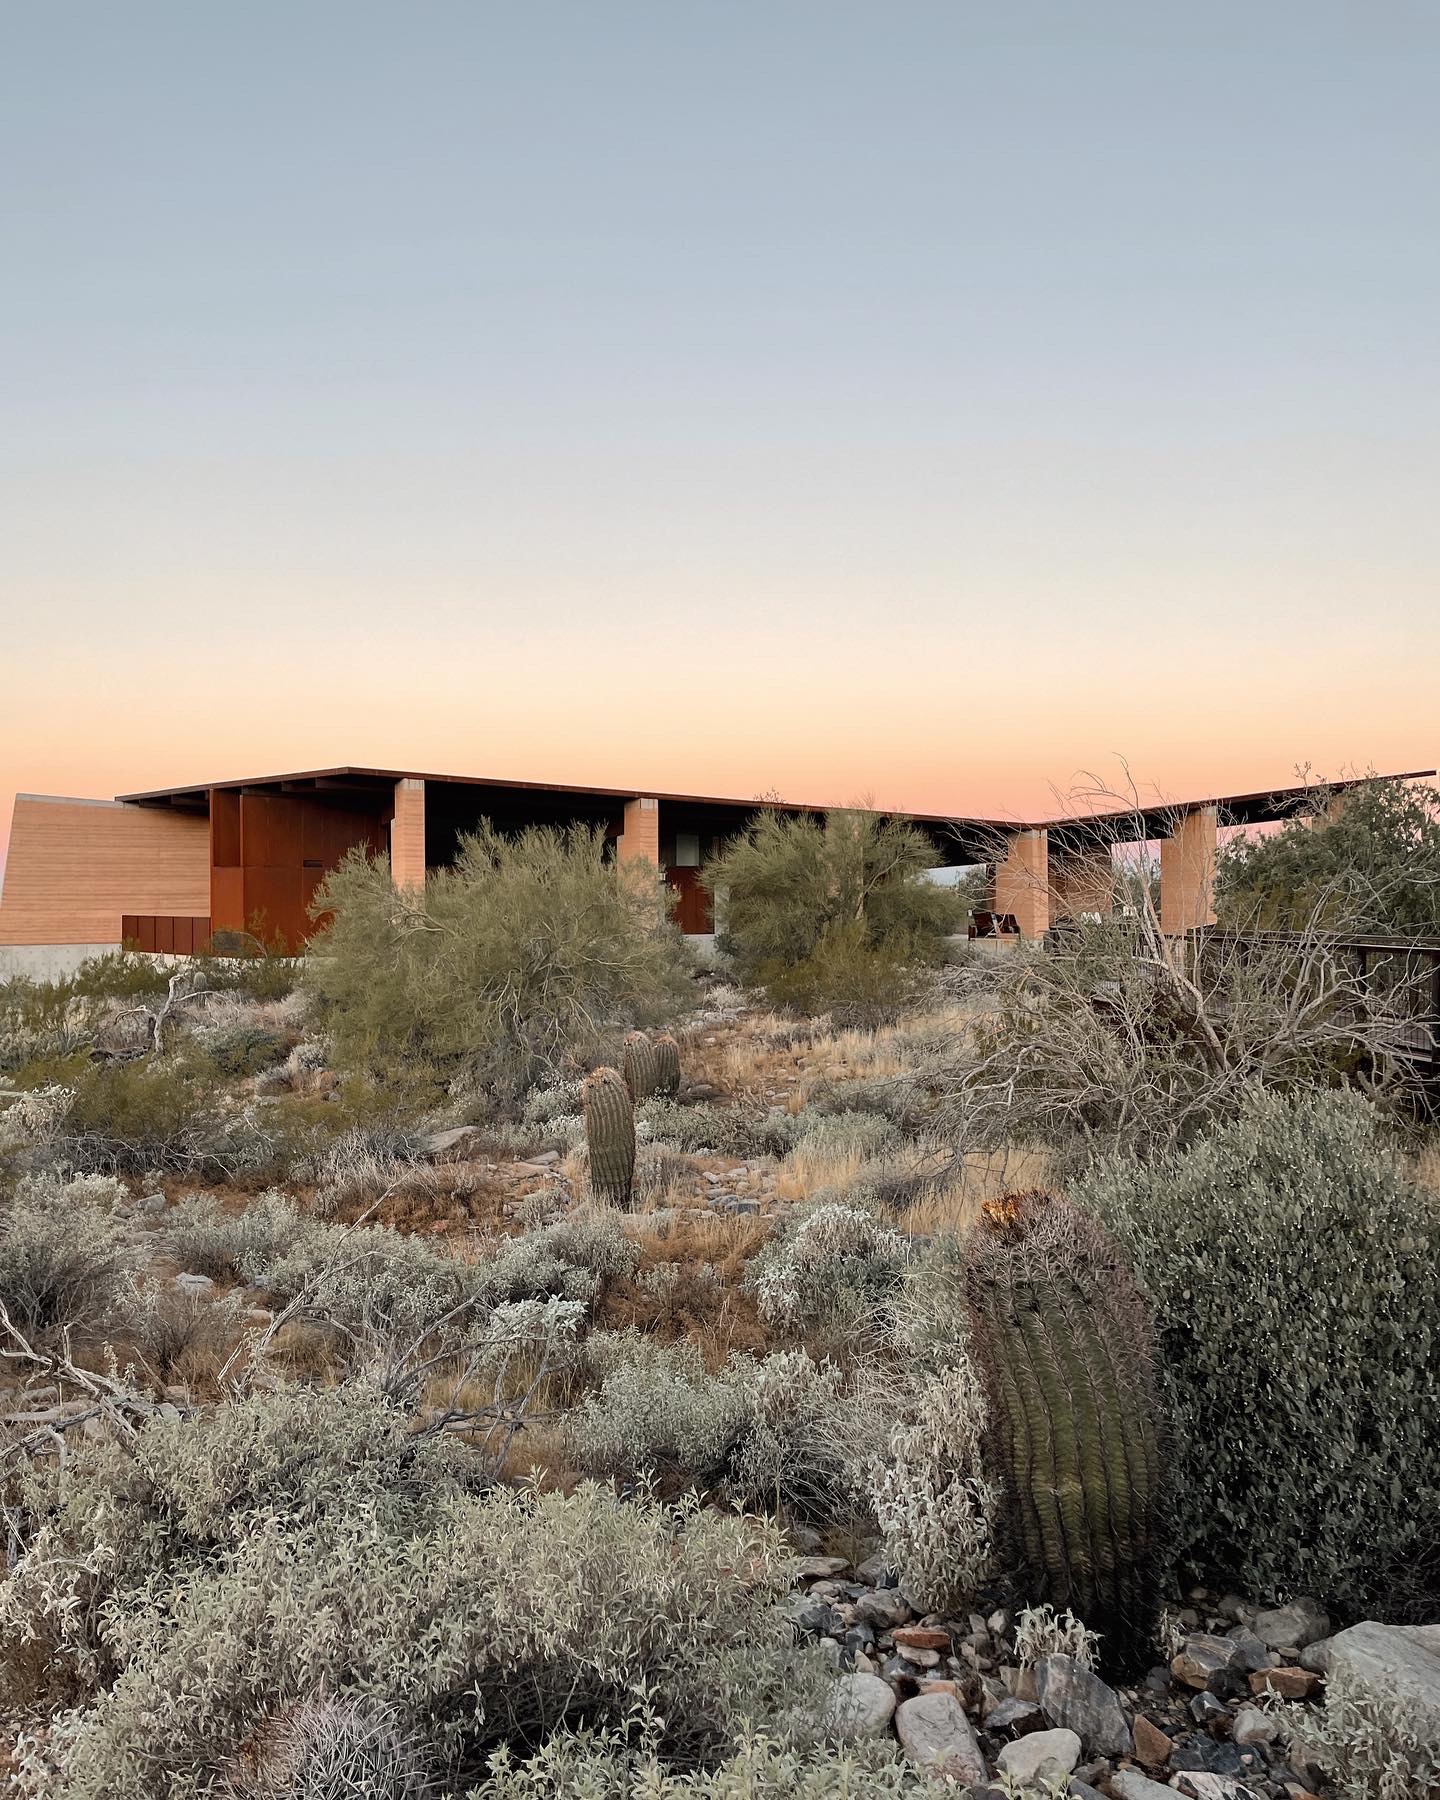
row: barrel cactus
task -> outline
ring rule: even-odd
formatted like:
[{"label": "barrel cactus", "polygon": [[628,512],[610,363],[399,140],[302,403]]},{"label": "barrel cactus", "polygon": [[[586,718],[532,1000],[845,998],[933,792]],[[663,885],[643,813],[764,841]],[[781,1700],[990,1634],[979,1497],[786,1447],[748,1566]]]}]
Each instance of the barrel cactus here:
[{"label": "barrel cactus", "polygon": [[681,1078],[680,1051],[676,1040],[669,1032],[661,1034],[654,1039],[654,1046],[657,1062],[657,1075],[656,1094],[665,1098],[673,1098],[678,1094]]},{"label": "barrel cactus", "polygon": [[632,1100],[637,1103],[652,1096],[657,1090],[659,1075],[659,1062],[656,1046],[644,1031],[633,1030],[626,1034],[623,1045],[622,1066],[624,1079]]},{"label": "barrel cactus", "polygon": [[582,1086],[582,1104],[589,1158],[590,1185],[596,1197],[627,1208],[632,1196],[636,1146],[632,1098],[623,1076],[613,1068],[600,1067],[587,1076]]},{"label": "barrel cactus", "polygon": [[431,1772],[427,1748],[393,1706],[321,1697],[296,1704],[266,1722],[250,1747],[225,1771],[220,1790],[227,1800],[427,1800],[439,1791]]},{"label": "barrel cactus", "polygon": [[1067,1202],[1036,1193],[990,1202],[967,1244],[966,1293],[973,1347],[990,1404],[989,1462],[1006,1489],[1000,1521],[1001,1553],[1023,1599],[1071,1609],[1101,1636],[1101,1659],[1116,1674],[1144,1666],[1155,1626],[1161,1450],[1154,1333],[1147,1307],[1117,1245],[1093,1217]]}]

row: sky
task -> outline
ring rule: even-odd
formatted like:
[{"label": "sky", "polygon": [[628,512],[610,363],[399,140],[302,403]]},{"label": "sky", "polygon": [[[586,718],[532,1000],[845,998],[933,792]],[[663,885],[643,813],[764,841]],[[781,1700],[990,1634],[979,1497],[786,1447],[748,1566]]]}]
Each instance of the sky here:
[{"label": "sky", "polygon": [[1024,817],[1049,814],[1085,770],[1173,799],[1253,789],[1294,773],[1433,766],[1440,673],[1440,7],[1383,0],[1208,4],[834,0],[247,1],[243,6],[0,0],[0,836],[13,790],[92,795],[342,763],[463,773]]}]

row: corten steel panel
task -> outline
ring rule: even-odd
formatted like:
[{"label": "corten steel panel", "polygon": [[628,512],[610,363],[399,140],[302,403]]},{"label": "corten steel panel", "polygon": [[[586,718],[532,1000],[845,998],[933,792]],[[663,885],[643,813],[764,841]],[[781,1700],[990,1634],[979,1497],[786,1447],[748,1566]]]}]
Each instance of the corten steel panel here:
[{"label": "corten steel panel", "polygon": [[236,792],[223,790],[212,790],[210,811],[211,859],[213,867],[239,867],[241,863],[240,795]]},{"label": "corten steel panel", "polygon": [[243,794],[241,798],[241,861],[248,868],[274,868],[298,866],[302,859],[301,838],[300,803],[294,799],[276,796]]},{"label": "corten steel panel", "polygon": [[254,931],[267,944],[281,939],[287,949],[299,948],[307,936],[309,923],[302,900],[301,879],[303,872],[298,863],[289,867],[245,868],[246,929]]},{"label": "corten steel panel", "polygon": [[173,953],[175,949],[175,924],[174,917],[169,915],[157,915],[154,921],[155,949],[157,953]]},{"label": "corten steel panel", "polygon": [[134,942],[138,940],[139,930],[138,916],[132,914],[122,915],[121,926],[121,936],[122,942]]},{"label": "corten steel panel", "polygon": [[210,908],[211,930],[243,931],[246,927],[243,871],[239,868],[220,867],[211,870],[211,904]]},{"label": "corten steel panel", "polygon": [[198,912],[208,901],[208,829],[203,818],[120,804],[21,794],[15,798],[12,829],[0,903],[0,944],[119,944],[122,917],[127,914]]},{"label": "corten steel panel", "polygon": [[140,951],[153,954],[157,947],[156,919],[154,915],[143,915],[138,920],[138,938]]}]

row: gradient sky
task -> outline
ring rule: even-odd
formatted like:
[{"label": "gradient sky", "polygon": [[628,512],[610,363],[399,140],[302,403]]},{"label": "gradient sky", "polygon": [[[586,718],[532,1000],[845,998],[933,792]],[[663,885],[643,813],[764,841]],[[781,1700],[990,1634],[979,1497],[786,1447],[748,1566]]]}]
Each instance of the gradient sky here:
[{"label": "gradient sky", "polygon": [[1118,765],[1171,797],[1258,787],[1295,769],[1434,764],[1440,670],[1440,9],[1430,4],[1049,4],[482,0],[221,5],[2,1],[0,32],[0,833],[12,788],[85,794],[345,762],[552,779],[1034,815],[1083,769]]}]

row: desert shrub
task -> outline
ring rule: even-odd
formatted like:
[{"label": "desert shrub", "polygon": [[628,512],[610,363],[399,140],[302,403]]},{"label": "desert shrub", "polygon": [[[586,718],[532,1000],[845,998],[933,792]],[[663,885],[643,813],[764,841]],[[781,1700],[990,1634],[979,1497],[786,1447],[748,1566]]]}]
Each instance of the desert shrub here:
[{"label": "desert shrub", "polygon": [[959,908],[954,893],[926,878],[938,859],[927,839],[914,826],[863,811],[836,812],[822,822],[764,812],[708,866],[706,876],[720,915],[719,948],[731,958],[742,980],[764,986],[775,1000],[813,1011],[828,1011],[844,1022],[873,1023],[894,1013],[905,989],[904,971],[943,960],[946,937],[960,926]]},{"label": "desert shrub", "polygon": [[1431,786],[1378,778],[1341,794],[1318,786],[1311,809],[1263,837],[1237,838],[1220,850],[1215,868],[1216,910],[1222,924],[1241,929],[1307,930],[1316,925],[1343,932],[1440,935],[1440,794]]},{"label": "desert shrub", "polygon": [[1211,1122],[1230,1117],[1247,1092],[1257,1086],[1291,1093],[1334,1084],[1365,1071],[1378,1076],[1400,1044],[1392,999],[1362,983],[1321,937],[1240,945],[1218,939],[1204,945],[1198,958],[1162,938],[1152,914],[1074,926],[1046,954],[1002,958],[987,1010],[945,1065],[929,1072],[941,1120],[967,1150],[1023,1141],[1050,1145],[1080,1166],[1098,1151],[1126,1148],[1146,1156],[1188,1142]]},{"label": "desert shrub", "polygon": [[1429,1721],[1419,1716],[1401,1692],[1385,1693],[1357,1685],[1342,1672],[1327,1683],[1323,1709],[1286,1710],[1285,1724],[1294,1754],[1318,1766],[1328,1777],[1337,1800],[1440,1800],[1440,1752]]},{"label": "desert shrub", "polygon": [[878,1371],[862,1367],[848,1375],[832,1362],[817,1362],[801,1350],[783,1351],[757,1361],[747,1370],[749,1417],[733,1458],[727,1485],[732,1498],[748,1508],[774,1510],[818,1525],[867,1515],[866,1473],[869,1462],[883,1452],[897,1399],[897,1382]]},{"label": "desert shrub", "polygon": [[871,1329],[878,1311],[899,1287],[909,1251],[908,1241],[862,1206],[839,1201],[824,1201],[788,1216],[778,1234],[751,1260],[745,1283],[755,1293],[760,1313],[770,1324],[794,1332],[808,1332],[833,1341],[849,1341]]},{"label": "desert shrub", "polygon": [[242,1270],[266,1266],[300,1229],[299,1216],[284,1195],[274,1191],[261,1194],[238,1212],[226,1211],[211,1194],[188,1195],[166,1214],[166,1238],[180,1268],[221,1280],[250,1279]]},{"label": "desert shrub", "polygon": [[636,1108],[637,1136],[687,1152],[707,1151],[744,1157],[783,1154],[795,1141],[796,1120],[781,1110],[754,1111],[739,1107],[719,1107],[706,1103],[685,1106],[664,1099],[649,1099]]},{"label": "desert shrub", "polygon": [[58,1078],[73,1096],[56,1140],[68,1163],[87,1173],[136,1174],[158,1168],[189,1168],[201,1160],[215,1121],[214,1070],[189,1049],[183,1053],[163,1058],[148,1056],[132,1062],[94,1062],[82,1057],[62,1066]]},{"label": "desert shrub", "polygon": [[202,1040],[204,1053],[222,1075],[237,1077],[254,1075],[284,1062],[291,1051],[291,1039],[285,1032],[257,1023],[240,1022],[205,1034]]},{"label": "desert shrub", "polygon": [[591,1472],[638,1478],[649,1472],[668,1480],[708,1487],[722,1479],[752,1413],[748,1364],[710,1374],[697,1346],[685,1339],[665,1344],[632,1332],[594,1334],[586,1348],[591,1369],[601,1376],[600,1386],[566,1419],[567,1443],[577,1465]]},{"label": "desert shrub", "polygon": [[1121,1158],[1105,1163],[1079,1191],[1078,1198],[1101,1215],[1133,1258],[1157,1311],[1164,1380],[1176,1429],[1174,1503],[1181,1565],[1260,1595],[1302,1592],[1325,1596],[1345,1610],[1384,1617],[1422,1551],[1440,1500],[1440,1440],[1434,1430],[1433,1396],[1440,1387],[1440,1327],[1437,1323],[1440,1218],[1433,1197],[1415,1185],[1371,1105],[1354,1095],[1256,1096],[1248,1098],[1234,1122],[1214,1129],[1187,1151],[1146,1166]]},{"label": "desert shrub", "polygon": [[431,875],[422,895],[398,893],[385,866],[353,853],[328,879],[316,905],[333,916],[306,959],[306,979],[321,998],[338,1059],[348,1066],[396,1069],[417,1058],[467,1074],[503,1096],[515,1098],[539,1078],[592,1051],[632,1024],[661,1023],[677,1015],[691,989],[690,963],[682,939],[666,916],[654,882],[605,864],[603,834],[583,827],[527,830],[511,841],[487,826],[463,841],[455,866]]},{"label": "desert shrub", "polygon": [[220,1364],[241,1330],[243,1308],[238,1295],[215,1296],[169,1285],[133,1288],[117,1309],[117,1322],[132,1345],[135,1354],[153,1379],[164,1384],[178,1377],[188,1379]]},{"label": "desert shrub", "polygon": [[[459,1447],[413,1437],[404,1416],[354,1388],[341,1394],[286,1390],[193,1420],[147,1423],[135,1453],[110,1445],[33,1476],[23,1511],[24,1544],[0,1590],[0,1653],[40,1701],[71,1703],[60,1730],[34,1759],[30,1793],[74,1800],[150,1800],[190,1790],[278,1711],[323,1691],[337,1702],[400,1707],[449,1773],[478,1780],[487,1757],[503,1743],[522,1753],[568,1723],[623,1724],[643,1690],[664,1725],[657,1751],[665,1759],[719,1752],[744,1708],[774,1709],[802,1667],[776,1603],[789,1574],[777,1536],[751,1520],[583,1487],[569,1496],[497,1487],[467,1492]],[[37,1661],[23,1634],[45,1633],[49,1658]]]},{"label": "desert shrub", "polygon": [[887,1562],[901,1577],[907,1594],[922,1610],[960,1611],[993,1572],[1000,1491],[983,1470],[983,1445],[989,1415],[982,1390],[968,1359],[953,1356],[947,1366],[927,1378],[912,1409],[893,1428],[886,1457],[874,1459],[871,1469],[871,1504],[883,1535]]},{"label": "desert shrub", "polygon": [[486,1270],[486,1286],[496,1298],[510,1301],[555,1296],[593,1304],[608,1281],[632,1273],[638,1261],[638,1249],[625,1237],[618,1215],[600,1207],[577,1207],[561,1220],[509,1241]]},{"label": "desert shrub", "polygon": [[920,1774],[905,1761],[893,1741],[860,1741],[837,1746],[793,1743],[780,1736],[744,1735],[735,1748],[713,1767],[681,1771],[666,1766],[650,1737],[612,1731],[555,1733],[530,1760],[516,1759],[504,1748],[490,1760],[486,1785],[470,1797],[475,1800],[542,1800],[690,1800],[838,1800],[863,1796],[865,1800],[954,1800],[954,1781]]},{"label": "desert shrub", "polygon": [[893,1123],[882,1114],[853,1110],[813,1113],[808,1110],[797,1117],[795,1143],[796,1149],[815,1156],[854,1157],[865,1159],[881,1155],[898,1141],[898,1133]]},{"label": "desert shrub", "polygon": [[51,1333],[65,1327],[88,1327],[102,1324],[122,1301],[128,1281],[145,1261],[144,1238],[125,1209],[127,1195],[116,1180],[99,1177],[61,1178],[38,1176],[21,1180],[9,1201],[0,1202],[0,1302],[14,1323],[28,1335]]},{"label": "desert shrub", "polygon": [[521,1114],[521,1122],[527,1126],[546,1127],[561,1118],[579,1117],[581,1108],[581,1082],[578,1078],[553,1081],[533,1088],[527,1096]]},{"label": "desert shrub", "polygon": [[1067,1656],[1084,1668],[1093,1670],[1097,1665],[1100,1637],[1070,1610],[1058,1613],[1052,1604],[1044,1603],[1022,1609],[1015,1622],[1014,1647],[1016,1659],[1022,1669],[1034,1669],[1046,1657],[1052,1655]]}]

